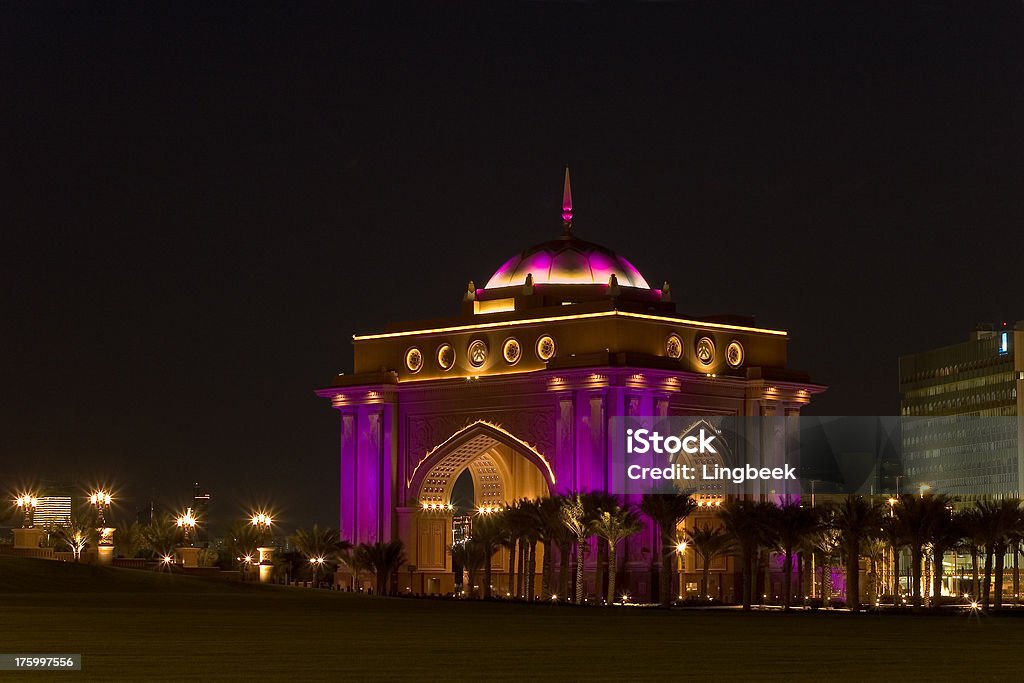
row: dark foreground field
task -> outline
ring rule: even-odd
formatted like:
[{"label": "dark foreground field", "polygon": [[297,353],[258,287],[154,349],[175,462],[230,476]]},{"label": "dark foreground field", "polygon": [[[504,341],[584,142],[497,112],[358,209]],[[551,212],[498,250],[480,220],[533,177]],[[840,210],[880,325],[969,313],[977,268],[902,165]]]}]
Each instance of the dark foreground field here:
[{"label": "dark foreground field", "polygon": [[147,680],[377,680],[414,681],[558,678],[564,680],[628,680],[706,676],[719,680],[947,680],[960,676],[974,680],[1022,680],[1016,654],[1024,636],[1024,619],[969,616],[941,617],[712,612],[604,609],[384,599],[310,590],[221,584],[127,570],[101,569],[0,556],[0,653],[83,653],[83,672],[0,674],[6,679]]}]

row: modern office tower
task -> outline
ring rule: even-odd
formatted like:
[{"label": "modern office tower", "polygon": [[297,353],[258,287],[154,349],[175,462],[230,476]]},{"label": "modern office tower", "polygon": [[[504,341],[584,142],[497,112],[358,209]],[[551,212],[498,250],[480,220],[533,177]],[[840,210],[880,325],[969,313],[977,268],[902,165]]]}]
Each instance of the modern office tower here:
[{"label": "modern office tower", "polygon": [[1020,496],[1024,490],[1024,435],[1019,418],[1023,413],[1024,354],[1015,353],[1024,343],[1024,320],[1014,324],[980,325],[965,342],[900,357],[899,368],[901,400],[903,460],[902,492],[932,491],[950,494],[967,501],[984,496]]}]

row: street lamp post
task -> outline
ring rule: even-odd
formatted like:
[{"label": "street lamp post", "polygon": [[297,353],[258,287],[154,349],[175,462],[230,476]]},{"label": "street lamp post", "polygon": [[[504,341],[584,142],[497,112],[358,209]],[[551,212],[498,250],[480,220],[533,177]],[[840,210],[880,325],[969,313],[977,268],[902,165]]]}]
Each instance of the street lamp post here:
[{"label": "street lamp post", "polygon": [[100,527],[106,527],[105,513],[110,507],[112,500],[110,493],[103,490],[98,490],[90,495],[89,500],[92,505],[95,506],[97,513],[97,522]]},{"label": "street lamp post", "polygon": [[684,589],[685,575],[685,552],[688,546],[687,541],[682,541],[677,544],[676,548],[679,558],[679,597],[681,601],[685,595]]},{"label": "street lamp post", "polygon": [[38,505],[38,498],[32,494],[22,494],[15,501],[16,506],[23,512],[23,524],[22,528],[32,528],[34,521],[34,514],[35,510]]},{"label": "street lamp post", "polygon": [[187,510],[177,518],[176,523],[179,528],[182,529],[184,536],[184,540],[187,545],[191,544],[190,538],[197,526],[197,521],[192,508],[187,508]]},{"label": "street lamp post", "polygon": [[318,588],[318,574],[325,562],[325,558],[322,556],[317,556],[309,559],[313,573],[313,588]]}]

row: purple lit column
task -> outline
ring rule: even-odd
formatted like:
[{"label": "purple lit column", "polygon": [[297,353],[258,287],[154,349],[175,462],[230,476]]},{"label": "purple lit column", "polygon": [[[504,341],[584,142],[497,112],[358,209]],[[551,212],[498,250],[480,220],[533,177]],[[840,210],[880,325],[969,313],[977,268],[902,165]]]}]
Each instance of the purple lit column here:
[{"label": "purple lit column", "polygon": [[356,542],[356,513],[358,497],[358,489],[357,482],[358,478],[356,452],[356,416],[357,411],[355,407],[343,407],[339,409],[340,415],[340,443],[339,454],[340,476],[340,506],[339,527],[342,539]]}]

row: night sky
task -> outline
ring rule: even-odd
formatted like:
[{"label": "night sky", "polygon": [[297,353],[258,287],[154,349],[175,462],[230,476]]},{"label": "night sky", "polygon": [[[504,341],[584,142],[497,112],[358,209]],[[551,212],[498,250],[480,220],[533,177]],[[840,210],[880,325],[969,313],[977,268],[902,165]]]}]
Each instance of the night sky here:
[{"label": "night sky", "polygon": [[513,252],[558,235],[562,168],[572,165],[577,235],[621,251],[657,286],[667,278],[682,313],[746,313],[791,333],[790,364],[831,388],[811,408],[815,414],[895,414],[898,355],[964,339],[976,322],[1023,319],[1021,264],[1024,221],[1024,8],[1021,3],[878,3],[847,3],[648,3],[615,8],[585,3],[482,3],[489,13],[456,15],[380,2],[356,9],[324,5],[201,4],[5,3],[0,11],[0,130],[2,134],[0,490],[42,480],[113,483],[125,516],[156,501],[172,507],[186,500],[196,479],[213,493],[215,521],[241,514],[249,503],[273,503],[287,531],[308,523],[337,524],[337,414],[312,391],[351,366],[350,336],[397,321],[456,314],[467,279],[482,284]]}]

